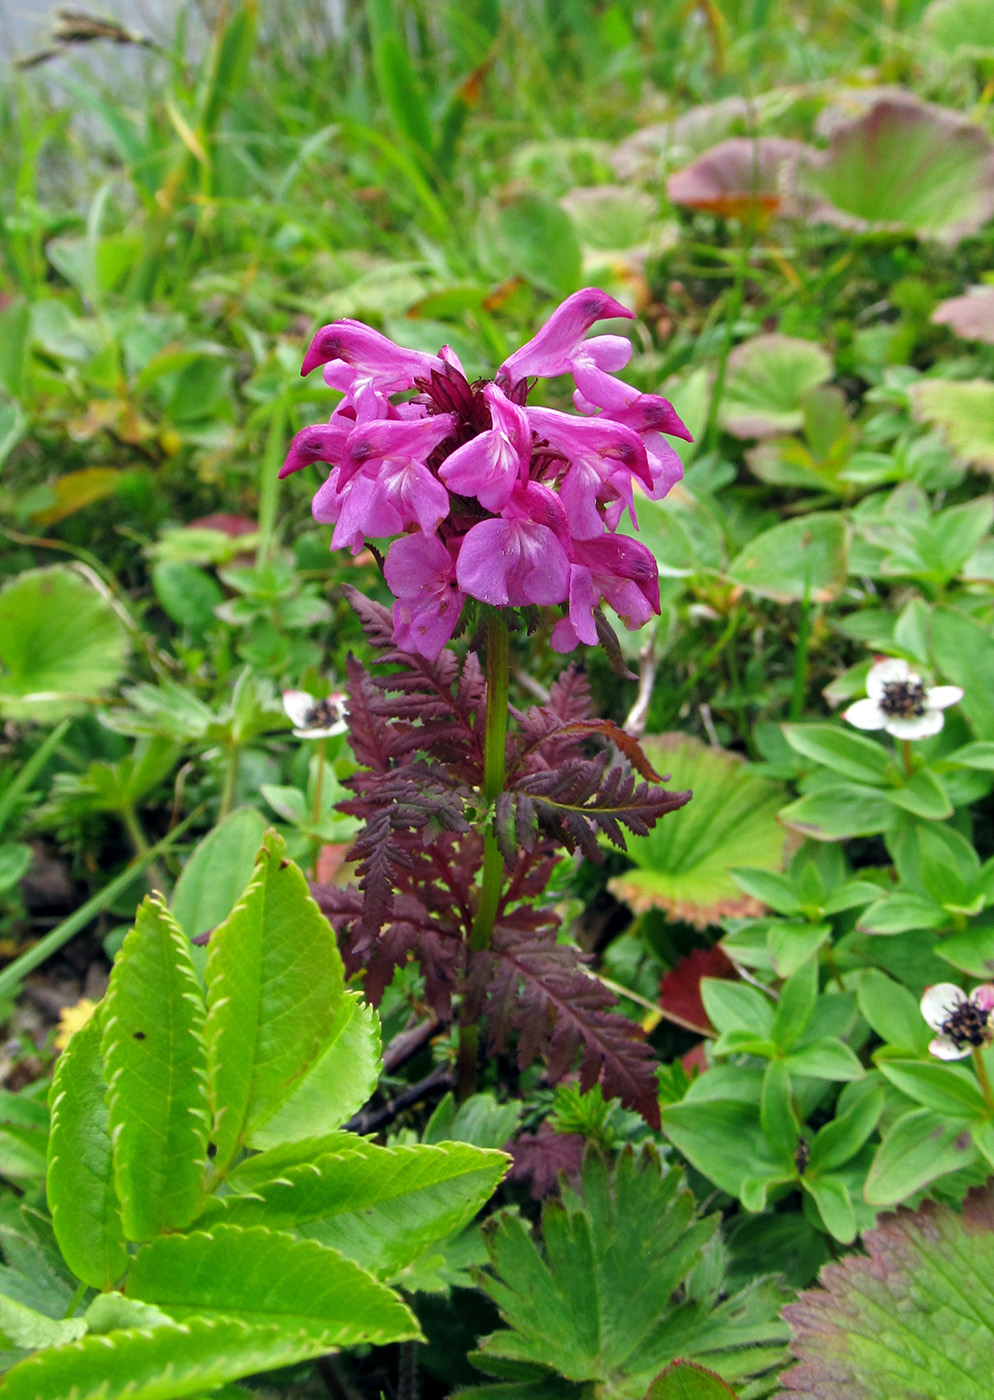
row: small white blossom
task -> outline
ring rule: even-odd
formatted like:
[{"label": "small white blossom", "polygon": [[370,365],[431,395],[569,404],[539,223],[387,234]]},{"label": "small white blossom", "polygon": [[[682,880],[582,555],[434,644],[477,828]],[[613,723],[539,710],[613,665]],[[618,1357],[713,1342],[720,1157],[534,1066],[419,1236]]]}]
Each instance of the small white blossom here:
[{"label": "small white blossom", "polygon": [[951,983],[940,983],[927,987],[921,1001],[921,1012],[928,1025],[939,1034],[929,1044],[929,1053],[943,1060],[955,1060],[967,1057],[973,1049],[989,1044],[994,1037],[994,1027],[991,1022],[994,1005],[994,985],[986,984],[977,987],[968,995],[959,987]]},{"label": "small white blossom", "polygon": [[345,733],[348,727],[345,718],[346,697],[344,692],[338,691],[331,692],[327,698],[317,698],[306,692],[295,690],[283,691],[282,700],[285,712],[295,726],[293,732],[297,738],[318,739]]},{"label": "small white blossom", "polygon": [[896,738],[903,740],[919,739],[937,734],[944,725],[944,710],[962,699],[964,690],[956,686],[939,686],[927,688],[919,675],[903,659],[885,658],[872,665],[867,677],[867,697],[852,704],[843,713],[843,718],[861,730],[884,730]]}]

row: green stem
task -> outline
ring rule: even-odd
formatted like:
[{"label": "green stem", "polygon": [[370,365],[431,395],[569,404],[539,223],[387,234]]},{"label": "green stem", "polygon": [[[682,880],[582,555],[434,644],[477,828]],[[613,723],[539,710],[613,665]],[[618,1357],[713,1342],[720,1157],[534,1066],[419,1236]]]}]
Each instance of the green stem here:
[{"label": "green stem", "polygon": [[[121,808],[120,815],[132,845],[135,854],[139,859],[147,856],[150,848],[148,841],[134,807],[129,804]],[[168,894],[167,882],[163,871],[156,861],[150,860],[146,868],[146,876],[150,891],[156,893]]]},{"label": "green stem", "polygon": [[[488,809],[480,887],[476,911],[469,941],[469,960],[489,946],[500,901],[503,872],[503,861],[494,831],[491,809],[505,786],[505,753],[509,691],[510,655],[508,629],[502,615],[495,612],[488,620],[486,638],[486,710],[484,740],[484,769],[483,798]],[[460,1103],[471,1096],[476,1089],[479,1043],[479,1027],[462,1019],[459,1029],[458,1070],[458,1091]]]},{"label": "green stem", "polygon": [[913,767],[911,741],[906,739],[902,743],[902,752],[905,775],[909,780],[913,775]]},{"label": "green stem", "polygon": [[727,304],[725,334],[710,397],[706,424],[698,455],[711,451],[717,446],[719,435],[719,425],[718,421],[724,390],[728,360],[733,345],[736,326],[741,316],[750,254],[754,235],[744,230],[735,269],[735,277]]},{"label": "green stem", "polygon": [[975,1071],[989,1112],[994,1116],[994,1096],[987,1070],[982,1057],[982,1050],[978,1047],[974,1047],[972,1053]]},{"label": "green stem", "polygon": [[[326,737],[322,737],[317,741],[316,751],[317,763],[312,810],[312,826],[316,829],[321,819],[323,787],[327,742]],[[321,847],[321,840],[318,836],[315,841],[312,870],[312,879],[316,881],[318,877],[318,869]]]},{"label": "green stem", "polygon": [[236,794],[240,756],[240,745],[232,741],[228,747],[227,764],[225,773],[218,819],[220,821],[233,810]]}]

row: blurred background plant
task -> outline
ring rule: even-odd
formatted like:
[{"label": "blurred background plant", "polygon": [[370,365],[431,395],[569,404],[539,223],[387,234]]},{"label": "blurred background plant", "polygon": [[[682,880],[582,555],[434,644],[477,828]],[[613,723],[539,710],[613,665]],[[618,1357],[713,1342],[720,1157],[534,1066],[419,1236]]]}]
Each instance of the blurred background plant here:
[{"label": "blurred background plant", "polygon": [[[934,1059],[918,1002],[927,983],[988,981],[993,966],[994,744],[994,20],[978,0],[877,0],[859,10],[828,0],[778,7],[759,0],[361,0],[106,6],[93,15],[7,3],[0,96],[0,941],[3,1011],[0,1248],[30,1255],[14,1192],[43,1211],[46,1075],[60,1011],[101,991],[139,898],[156,888],[194,939],[226,919],[249,876],[263,828],[276,818],[291,854],[325,883],[344,880],[353,822],[334,810],[354,763],[344,738],[296,739],[280,691],[327,696],[368,647],[338,585],[386,601],[374,554],[334,555],[304,505],[317,480],[276,479],[291,434],[332,409],[334,393],[296,370],[315,326],[354,315],[418,350],[451,344],[471,377],[489,374],[565,294],[595,283],[636,311],[629,382],[669,397],[692,430],[681,482],[662,503],[639,501],[640,533],[659,561],[662,617],[618,644],[635,679],[622,679],[599,651],[584,656],[597,712],[647,737],[647,752],[695,800],[603,865],[562,860],[551,887],[566,931],[645,1032],[660,1061],[662,1136],[613,1103],[495,1055],[478,1096],[431,1130],[455,1052],[430,1015],[418,966],[403,965],[383,996],[386,1067],[367,1131],[512,1145],[516,1166],[497,1201],[530,1221],[563,1170],[577,1183],[585,1144],[609,1161],[652,1136],[705,1212],[721,1206],[723,1230],[687,1264],[680,1317],[754,1286],[768,1371],[723,1370],[748,1396],[769,1391],[779,1337],[754,1262],[799,1289],[888,1207],[930,1196],[957,1205],[994,1165],[987,1036],[959,1066]],[[487,1255],[476,1236],[434,1289],[413,1292],[428,1346],[390,1362],[355,1354],[286,1384],[407,1393],[415,1364],[438,1393],[481,1382],[464,1357],[486,1336],[486,1388],[644,1387],[640,1360],[620,1344],[618,1371],[565,1374],[551,1349],[525,1374],[499,1355],[497,1306],[531,1259],[504,1213],[489,1242],[508,1251],[482,1294],[468,1283]],[[879,654],[903,659],[923,684],[962,688],[939,733],[910,743],[857,733],[840,719]],[[544,699],[560,665],[543,635],[513,639],[513,704]],[[542,1225],[551,1270],[560,1228],[575,1241],[602,1207],[571,1195]],[[652,1343],[645,1363],[680,1353]]]}]

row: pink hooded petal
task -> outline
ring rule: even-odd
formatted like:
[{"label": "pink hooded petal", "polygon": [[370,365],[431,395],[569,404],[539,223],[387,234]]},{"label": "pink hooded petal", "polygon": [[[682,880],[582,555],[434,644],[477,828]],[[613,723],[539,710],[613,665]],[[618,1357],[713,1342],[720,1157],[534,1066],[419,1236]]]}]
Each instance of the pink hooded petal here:
[{"label": "pink hooded petal", "polygon": [[476,497],[487,510],[499,511],[506,505],[518,480],[527,478],[531,447],[531,430],[524,411],[508,399],[496,385],[488,384],[482,391],[490,409],[493,427],[456,449],[441,466],[439,473],[450,489],[461,495]]},{"label": "pink hooded petal", "polygon": [[632,319],[633,313],[599,289],[587,288],[573,294],[561,304],[535,336],[505,361],[499,373],[511,383],[535,375],[552,376],[569,372],[571,359],[589,328],[599,320],[620,317]]},{"label": "pink hooded petal", "polygon": [[994,1011],[994,985],[988,984],[982,984],[974,989],[970,994],[969,1000],[975,1005],[981,1009],[988,1012]]},{"label": "pink hooded petal", "polygon": [[335,468],[327,479],[319,488],[312,500],[312,515],[317,522],[324,524],[335,524],[338,520],[342,505],[342,494],[338,485],[339,469]]},{"label": "pink hooded petal", "polygon": [[343,486],[358,469],[389,459],[424,462],[431,453],[453,430],[456,420],[453,414],[440,414],[434,416],[412,420],[400,419],[375,421],[356,427],[349,440],[343,463]]},{"label": "pink hooded petal", "polygon": [[432,368],[442,368],[442,361],[437,357],[398,346],[387,337],[358,321],[346,318],[322,327],[314,337],[304,359],[301,374],[307,376],[314,368],[332,361],[342,361],[361,374],[371,375],[381,389],[388,384],[395,390],[411,387],[417,378],[429,376]]},{"label": "pink hooded petal", "polygon": [[566,514],[560,498],[549,487],[537,482],[529,481],[523,484],[517,483],[507,504],[501,511],[505,520],[529,521],[543,526],[553,533],[568,555],[570,540]]},{"label": "pink hooded petal", "polygon": [[[371,533],[368,526],[369,516],[376,508],[374,504],[377,491],[377,482],[373,477],[359,476],[352,479],[340,494],[340,507],[331,542],[331,548],[347,548],[357,555],[361,550]],[[388,520],[383,520],[383,508],[380,507],[380,518],[376,523],[384,526],[381,534],[374,537],[399,533],[403,527],[396,512],[391,512]]]},{"label": "pink hooded petal", "polygon": [[526,412],[532,429],[539,439],[548,442],[551,448],[573,463],[580,459],[597,464],[603,478],[621,466],[638,477],[649,490],[652,486],[652,478],[645,448],[640,437],[631,429],[602,416],[593,418],[579,417],[544,408],[528,408]]},{"label": "pink hooded petal", "polygon": [[650,394],[641,394],[631,390],[624,408],[612,411],[610,416],[616,421],[623,423],[639,433],[663,433],[693,442],[692,436],[670,402],[660,395]]},{"label": "pink hooded petal", "polygon": [[553,604],[563,601],[567,594],[569,578],[569,560],[563,547],[552,530],[531,520],[495,518],[475,524],[463,539],[457,563],[457,579],[464,592],[495,606],[526,606],[530,604]]},{"label": "pink hooded petal", "polygon": [[[630,361],[633,351],[633,345],[627,336],[609,334],[605,334],[582,341],[574,361],[588,363],[602,371],[609,372],[616,372],[624,368]],[[626,394],[626,403],[631,394]],[[630,388],[625,384],[625,391]]]},{"label": "pink hooded petal", "polygon": [[341,462],[348,439],[356,424],[348,418],[335,415],[328,424],[319,424],[305,428],[295,435],[279,474],[280,480],[306,466],[318,461],[337,466]]},{"label": "pink hooded petal", "polygon": [[660,500],[683,478],[683,464],[678,454],[660,433],[646,433],[643,438],[652,480],[652,488],[648,493],[653,500]]},{"label": "pink hooded petal", "polygon": [[551,646],[554,651],[561,654],[567,654],[575,650],[579,644],[579,640],[570,618],[567,616],[562,618],[557,622],[552,631],[550,641]]},{"label": "pink hooded petal", "polygon": [[561,483],[559,495],[566,513],[570,535],[573,540],[589,540],[602,535],[605,530],[605,522],[597,507],[598,496],[603,485],[602,478],[595,468],[582,459],[571,467]]},{"label": "pink hooded petal", "polygon": [[573,374],[574,380],[584,399],[602,409],[623,408],[625,403],[622,383],[612,375],[578,357],[573,364]]}]

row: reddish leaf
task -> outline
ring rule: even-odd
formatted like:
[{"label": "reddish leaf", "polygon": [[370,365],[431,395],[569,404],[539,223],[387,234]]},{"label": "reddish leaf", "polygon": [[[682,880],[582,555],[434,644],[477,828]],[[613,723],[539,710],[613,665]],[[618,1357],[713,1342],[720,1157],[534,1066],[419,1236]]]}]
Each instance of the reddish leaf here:
[{"label": "reddish leaf", "polygon": [[675,204],[728,217],[745,218],[778,213],[784,209],[785,197],[783,191],[786,175],[807,148],[801,142],[789,139],[768,137],[754,138],[736,137],[722,142],[705,153],[691,165],[671,176],[667,188],[668,198]]},{"label": "reddish leaf", "polygon": [[949,325],[956,335],[966,340],[994,344],[994,285],[970,286],[964,295],[945,300],[937,306],[931,318],[933,323]]},{"label": "reddish leaf", "polygon": [[188,528],[213,530],[224,534],[230,538],[237,538],[243,535],[256,532],[258,526],[256,521],[248,517],[232,513],[216,512],[196,519],[188,523]]},{"label": "reddish leaf", "polygon": [[701,979],[705,977],[733,980],[738,976],[734,966],[719,945],[708,949],[695,949],[664,975],[660,985],[660,1004],[664,1014],[668,1019],[685,1028],[706,1035],[716,1034],[703,1005],[700,990]]},{"label": "reddish leaf", "polygon": [[574,1187],[579,1180],[586,1140],[581,1134],[555,1132],[544,1121],[536,1134],[523,1134],[509,1146],[514,1163],[509,1174],[510,1181],[530,1182],[532,1199],[541,1200],[557,1188],[560,1174],[564,1172]]}]

